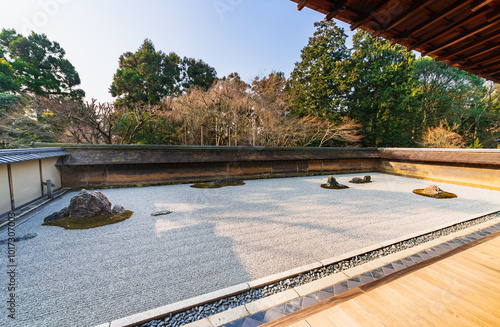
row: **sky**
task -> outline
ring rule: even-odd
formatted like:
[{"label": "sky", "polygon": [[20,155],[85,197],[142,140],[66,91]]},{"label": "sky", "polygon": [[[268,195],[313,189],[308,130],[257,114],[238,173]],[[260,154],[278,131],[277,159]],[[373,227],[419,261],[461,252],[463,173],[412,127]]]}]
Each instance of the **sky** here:
[{"label": "sky", "polygon": [[[108,91],[117,68],[119,56],[128,51],[136,52],[146,38],[153,40],[156,49],[167,53],[174,52],[182,57],[186,56],[202,60],[216,69],[219,78],[237,71],[245,81],[250,82],[256,76],[263,76],[275,71],[283,71],[288,77],[300,57],[301,51],[315,31],[314,23],[324,19],[324,15],[306,8],[300,12],[296,10],[296,3],[288,0],[101,0],[0,0],[0,28],[14,28],[19,33],[27,35],[32,31],[46,34],[50,40],[58,42],[66,52],[66,57],[75,67],[81,78],[81,87],[86,93],[86,100],[96,99],[100,102],[114,101]],[[341,26],[349,32],[348,24],[337,22]]]}]

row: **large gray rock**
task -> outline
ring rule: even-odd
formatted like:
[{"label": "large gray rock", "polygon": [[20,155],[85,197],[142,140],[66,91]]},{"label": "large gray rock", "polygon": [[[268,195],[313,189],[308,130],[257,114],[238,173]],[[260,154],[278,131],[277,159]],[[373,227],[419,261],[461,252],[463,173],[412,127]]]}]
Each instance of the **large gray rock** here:
[{"label": "large gray rock", "polygon": [[67,207],[64,208],[58,212],[56,212],[52,214],[44,219],[44,223],[47,223],[61,220],[69,216],[69,211]]},{"label": "large gray rock", "polygon": [[227,177],[229,178],[225,178],[215,181],[213,181],[210,186],[211,187],[215,187],[221,185],[237,185],[242,183],[242,181],[236,178],[232,177]]},{"label": "large gray rock", "polygon": [[69,212],[69,216],[72,218],[91,218],[93,217],[112,214],[112,210],[110,201],[101,192],[97,191],[88,192],[87,190],[83,189],[79,194],[75,196],[71,199],[70,204],[68,208]]}]

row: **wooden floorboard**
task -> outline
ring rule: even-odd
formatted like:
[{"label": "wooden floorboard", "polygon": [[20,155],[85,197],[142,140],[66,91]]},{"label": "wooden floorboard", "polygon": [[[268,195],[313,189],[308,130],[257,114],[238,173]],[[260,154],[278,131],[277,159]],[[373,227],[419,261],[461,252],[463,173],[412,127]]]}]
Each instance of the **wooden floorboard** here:
[{"label": "wooden floorboard", "polygon": [[389,278],[360,287],[358,292],[351,292],[340,298],[331,298],[264,325],[268,327],[281,326],[307,327],[324,326],[465,326],[500,326],[500,232],[485,238],[460,247],[437,259],[425,261],[395,274]]}]

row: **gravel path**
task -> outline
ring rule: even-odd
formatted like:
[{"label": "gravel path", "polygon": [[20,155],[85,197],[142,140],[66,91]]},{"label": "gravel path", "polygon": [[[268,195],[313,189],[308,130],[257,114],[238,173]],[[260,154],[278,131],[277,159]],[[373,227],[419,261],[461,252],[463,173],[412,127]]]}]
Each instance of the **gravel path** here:
[{"label": "gravel path", "polygon": [[[37,233],[37,237],[16,243],[17,268],[16,321],[9,320],[4,305],[0,313],[0,326],[91,326],[202,294],[290,269],[383,241],[444,224],[462,221],[500,210],[500,192],[443,183],[437,183],[443,190],[458,194],[458,199],[437,200],[412,194],[411,190],[431,185],[430,181],[373,173],[371,184],[355,184],[347,183],[354,175],[337,175],[337,180],[350,186],[348,190],[326,190],[318,186],[326,181],[326,176],[246,181],[246,186],[215,189],[195,189],[183,185],[101,190],[113,202],[135,212],[131,218],[121,223],[84,231],[69,231],[56,227],[41,226],[44,217],[68,205],[73,193],[68,194],[33,213],[26,222],[17,225],[16,236]],[[2,268],[6,270],[7,247],[4,243],[0,248]],[[161,210],[173,211],[171,215],[154,217],[149,214]],[[8,283],[6,273],[1,272],[0,280],[3,290]],[[2,294],[2,303],[8,299],[5,290]],[[1,231],[0,239],[7,238],[6,231]]]}]

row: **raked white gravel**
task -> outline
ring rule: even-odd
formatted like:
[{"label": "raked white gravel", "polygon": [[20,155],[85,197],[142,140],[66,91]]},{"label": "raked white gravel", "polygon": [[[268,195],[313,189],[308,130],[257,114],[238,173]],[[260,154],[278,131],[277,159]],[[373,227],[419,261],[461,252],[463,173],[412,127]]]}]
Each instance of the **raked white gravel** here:
[{"label": "raked white gravel", "polygon": [[[444,183],[435,183],[443,189],[458,195],[457,199],[432,199],[413,194],[411,190],[431,185],[430,181],[372,173],[373,184],[348,184],[350,178],[364,174],[336,175],[338,181],[349,186],[347,190],[331,190],[319,188],[328,176],[256,180],[248,180],[244,186],[215,189],[195,189],[185,185],[161,186],[142,188],[106,189],[102,191],[111,201],[135,212],[131,218],[121,223],[88,230],[65,230],[60,227],[41,227],[44,217],[68,205],[74,191],[32,213],[25,222],[17,226],[16,234],[38,233],[36,238],[16,243],[17,269],[16,320],[8,319],[4,308],[0,317],[0,326],[91,326],[290,269],[384,241],[445,224],[463,221],[500,210],[500,192]],[[7,299],[7,274],[2,271],[0,281],[3,304]],[[1,266],[6,269],[7,247],[1,246]],[[171,215],[154,217],[149,214],[161,210],[173,211]],[[6,231],[1,231],[0,238],[6,238]]]}]

